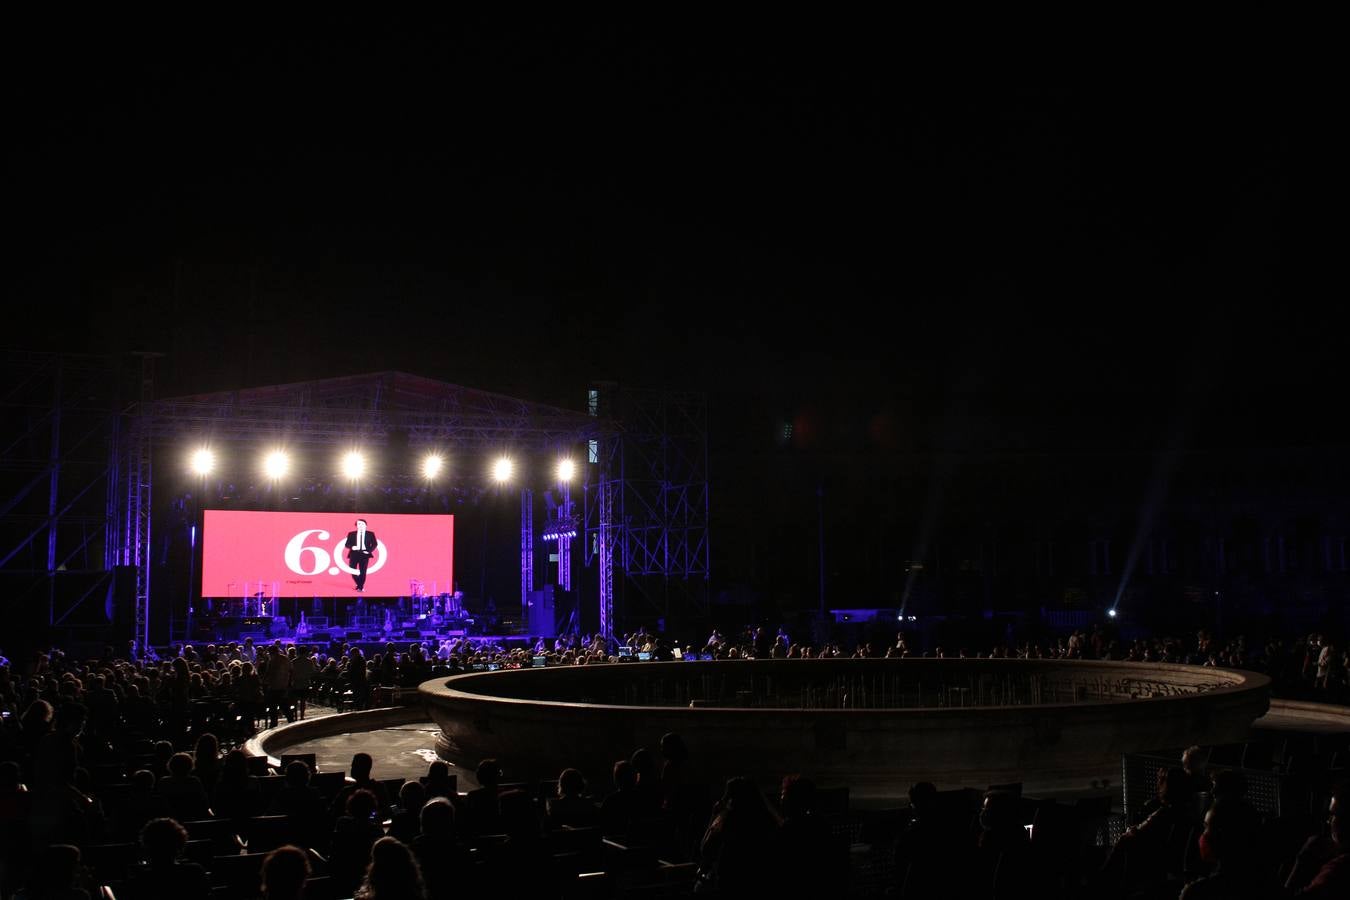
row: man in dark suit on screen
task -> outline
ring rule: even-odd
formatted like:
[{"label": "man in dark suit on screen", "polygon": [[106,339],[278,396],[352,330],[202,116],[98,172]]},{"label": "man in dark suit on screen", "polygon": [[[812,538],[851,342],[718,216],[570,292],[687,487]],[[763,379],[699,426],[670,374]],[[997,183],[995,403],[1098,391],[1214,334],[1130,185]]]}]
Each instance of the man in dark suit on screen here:
[{"label": "man in dark suit on screen", "polygon": [[363,592],[369,562],[378,545],[374,532],[368,529],[365,519],[356,519],[356,529],[348,533],[345,545],[348,552],[348,564],[358,571],[353,575],[356,592]]}]

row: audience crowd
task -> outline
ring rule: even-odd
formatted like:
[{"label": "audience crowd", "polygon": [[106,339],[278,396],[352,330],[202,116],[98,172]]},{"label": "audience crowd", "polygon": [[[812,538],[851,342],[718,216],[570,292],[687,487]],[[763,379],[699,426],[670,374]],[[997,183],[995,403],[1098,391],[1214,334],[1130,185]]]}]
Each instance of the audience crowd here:
[{"label": "audience crowd", "polygon": [[[309,703],[367,705],[376,691],[482,667],[616,663],[632,658],[835,658],[847,655],[835,644],[811,645],[751,628],[732,640],[715,631],[701,647],[640,631],[617,643],[572,638],[512,649],[459,640],[366,654],[358,647],[255,646],[253,641],[173,648],[170,659],[117,657],[109,647],[99,659],[74,659],[55,649],[0,668],[0,900],[87,897],[109,884],[118,898],[409,898],[508,893],[544,897],[615,896],[649,879],[653,895],[679,893],[816,897],[848,893],[860,843],[888,847],[890,896],[1303,897],[1350,897],[1350,837],[1344,829],[1345,790],[1330,767],[1308,805],[1322,816],[1268,816],[1249,805],[1238,769],[1205,770],[1199,747],[1159,776],[1158,797],[1112,846],[1102,821],[1075,818],[1075,807],[1023,798],[1017,785],[975,794],[916,784],[907,807],[878,818],[867,834],[841,818],[836,791],[820,791],[807,776],[789,775],[769,798],[755,781],[732,774],[714,787],[691,778],[690,750],[675,733],[617,760],[603,785],[570,767],[545,784],[512,781],[509,760],[483,760],[466,792],[445,763],[433,763],[421,780],[379,779],[376,759],[357,753],[346,773],[315,772],[312,760],[294,760],[275,773],[241,747],[256,728],[306,716]],[[1233,666],[1267,672],[1289,694],[1344,701],[1347,682],[1345,649],[1317,634],[1295,641],[1218,640],[1208,635],[1121,642],[1093,629],[1054,642],[993,647],[978,653],[934,647],[931,655],[1130,660]],[[892,646],[859,645],[850,656],[923,656],[902,632]]]}]

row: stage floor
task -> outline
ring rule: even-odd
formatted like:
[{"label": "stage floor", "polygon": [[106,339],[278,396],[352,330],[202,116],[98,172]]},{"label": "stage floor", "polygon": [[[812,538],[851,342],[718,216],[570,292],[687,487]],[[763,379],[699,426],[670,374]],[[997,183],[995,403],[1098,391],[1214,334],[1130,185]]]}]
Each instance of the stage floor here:
[{"label": "stage floor", "polygon": [[[320,771],[347,771],[352,755],[358,752],[369,752],[375,759],[374,774],[376,778],[411,778],[425,775],[428,765],[437,759],[434,748],[439,729],[434,723],[428,721],[370,731],[358,731],[302,742],[284,749],[285,753],[314,753]],[[1274,700],[1270,712],[1252,726],[1252,739],[1268,739],[1279,733],[1338,733],[1350,731],[1350,708],[1327,707],[1315,704],[1286,704]],[[451,764],[451,771],[457,775],[460,791],[467,791],[477,787],[473,771]],[[867,805],[903,803],[902,798],[880,797],[857,797]],[[1080,791],[1048,791],[1045,795],[1071,799],[1078,796],[1094,793],[1086,788]],[[321,709],[318,715],[332,715],[331,710]],[[624,755],[633,749],[618,750],[618,755]],[[559,771],[567,762],[560,760]],[[605,785],[599,789],[602,793],[609,788]]]},{"label": "stage floor", "polygon": [[[429,764],[437,759],[434,747],[439,728],[430,721],[424,723],[337,735],[303,742],[287,748],[286,753],[314,753],[319,771],[348,771],[353,754],[360,752],[370,753],[374,759],[374,778],[416,778],[426,775]],[[451,770],[458,775],[461,792],[477,787],[472,774],[452,765]]]}]

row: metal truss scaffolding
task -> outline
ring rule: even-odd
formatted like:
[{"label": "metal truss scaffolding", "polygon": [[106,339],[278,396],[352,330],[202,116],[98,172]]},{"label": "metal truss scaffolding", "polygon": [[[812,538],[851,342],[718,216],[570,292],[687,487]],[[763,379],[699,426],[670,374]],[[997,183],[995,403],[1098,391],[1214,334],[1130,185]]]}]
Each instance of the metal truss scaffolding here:
[{"label": "metal truss scaffolding", "polygon": [[620,422],[619,429],[599,444],[586,497],[587,563],[599,562],[601,631],[610,635],[618,617],[629,622],[676,613],[698,618],[706,615],[710,569],[706,395],[690,393],[624,390],[610,386],[600,390],[599,408]]},{"label": "metal truss scaffolding", "polygon": [[527,488],[521,490],[521,595],[522,621],[529,622],[528,610],[531,593],[534,589],[534,563],[535,537],[533,523],[533,492]]},{"label": "metal truss scaffolding", "polygon": [[1,354],[0,410],[5,426],[0,444],[0,586],[4,606],[0,611],[10,628],[28,633],[46,626],[107,628],[104,604],[112,573],[116,509],[116,475],[108,451],[116,443],[123,368],[106,357],[14,351]]}]

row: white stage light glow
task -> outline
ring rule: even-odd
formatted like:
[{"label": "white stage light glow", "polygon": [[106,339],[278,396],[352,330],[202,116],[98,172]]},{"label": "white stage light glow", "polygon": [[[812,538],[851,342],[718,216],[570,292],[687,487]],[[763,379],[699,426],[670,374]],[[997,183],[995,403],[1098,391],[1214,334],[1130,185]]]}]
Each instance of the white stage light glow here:
[{"label": "white stage light glow", "polygon": [[207,476],[213,471],[215,463],[215,458],[213,452],[206,448],[201,448],[194,452],[191,459],[191,469],[196,475]]},{"label": "white stage light glow", "polygon": [[289,459],[286,453],[280,450],[275,450],[267,455],[264,461],[264,472],[270,479],[278,479],[284,476],[289,468]]}]

